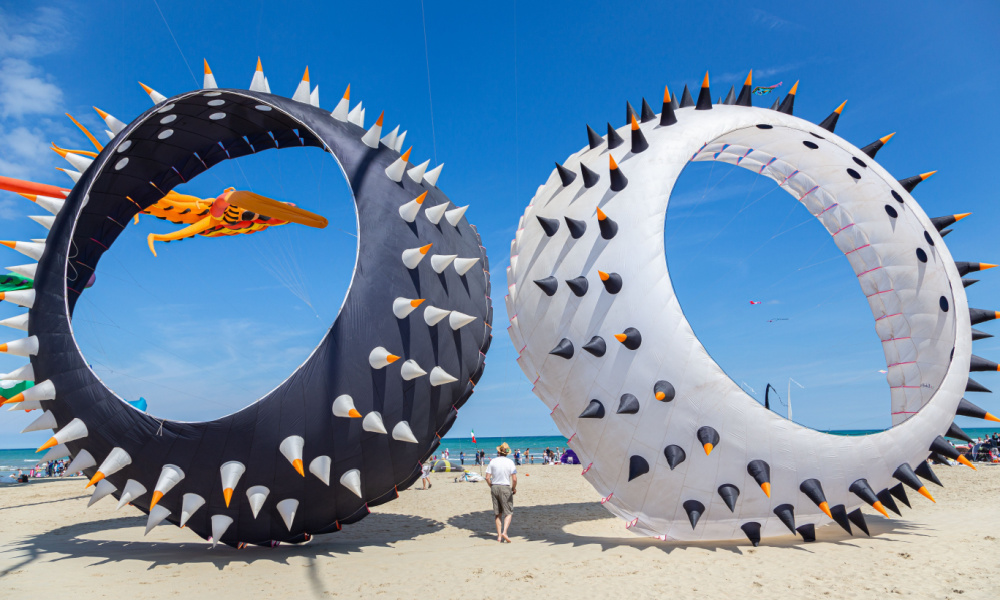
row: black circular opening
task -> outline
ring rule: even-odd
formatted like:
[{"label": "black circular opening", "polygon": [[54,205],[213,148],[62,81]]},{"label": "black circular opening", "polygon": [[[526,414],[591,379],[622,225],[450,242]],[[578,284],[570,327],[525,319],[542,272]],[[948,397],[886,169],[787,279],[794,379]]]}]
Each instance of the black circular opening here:
[{"label": "black circular opening", "polygon": [[949,311],[949,303],[946,297],[942,296],[941,296],[939,301],[940,307],[942,311],[947,312]]},{"label": "black circular opening", "polygon": [[759,124],[755,126],[760,129],[772,129],[773,127],[772,125],[768,124]]},{"label": "black circular opening", "polygon": [[891,193],[892,197],[899,203],[903,203],[904,201],[900,194],[894,190],[892,190]]},{"label": "black circular opening", "polygon": [[916,251],[916,255],[918,259],[920,262],[925,263],[928,261],[928,257],[926,253],[922,248],[918,248]]},{"label": "black circular opening", "polygon": [[807,140],[802,142],[805,147],[812,149],[818,149],[818,145],[816,143]]},{"label": "black circular opening", "polygon": [[853,156],[853,161],[858,165],[864,168],[867,168],[867,164],[862,160],[860,158],[854,157]]},{"label": "black circular opening", "polygon": [[924,236],[926,241],[932,246],[936,245],[935,244],[935,243],[929,233],[930,232],[924,231]]},{"label": "black circular opening", "polygon": [[894,219],[898,217],[898,214],[895,208],[888,204],[884,206],[884,208],[889,217],[890,217]]},{"label": "black circular opening", "polygon": [[856,170],[849,168],[848,167],[847,172],[853,179],[858,180],[862,177],[861,176]]}]

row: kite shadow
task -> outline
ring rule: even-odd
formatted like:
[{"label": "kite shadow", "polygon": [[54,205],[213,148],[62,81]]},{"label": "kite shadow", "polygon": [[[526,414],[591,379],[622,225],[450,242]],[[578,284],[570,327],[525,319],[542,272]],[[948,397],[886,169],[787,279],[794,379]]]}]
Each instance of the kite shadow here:
[{"label": "kite shadow", "polygon": [[[571,532],[571,525],[612,518],[611,514],[594,501],[556,505],[516,507],[512,524],[511,535],[515,542],[520,538],[531,541],[578,546],[596,544],[604,551],[625,547],[641,549],[652,548],[668,554],[676,550],[699,548],[716,552],[729,552],[740,555],[755,550],[748,540],[716,541],[663,541],[656,538],[634,536],[628,533],[621,537],[579,534]],[[833,525],[817,529],[817,542],[807,543],[797,536],[791,535],[763,540],[760,545],[813,553],[812,546],[820,544],[855,545],[847,532]],[[448,520],[449,526],[468,531],[475,537],[492,540],[496,538],[492,511],[486,510],[455,516]],[[928,535],[919,532],[921,526],[898,519],[892,520],[866,515],[872,540],[879,540],[879,536],[887,533],[923,536]],[[883,541],[898,543],[899,539],[882,538]],[[862,538],[866,538],[862,532],[855,533]]]},{"label": "kite shadow", "polygon": [[5,550],[18,556],[19,562],[0,574],[0,578],[38,560],[54,564],[66,559],[91,558],[87,568],[104,564],[135,560],[149,563],[146,570],[169,565],[211,564],[220,571],[234,561],[246,563],[263,562],[287,564],[296,557],[307,560],[312,568],[314,558],[344,556],[372,547],[388,547],[393,544],[442,530],[445,524],[432,519],[391,513],[372,513],[366,518],[339,532],[314,536],[310,542],[299,545],[283,544],[275,548],[252,546],[239,550],[220,544],[213,549],[210,543],[191,534],[185,535],[190,541],[181,542],[155,541],[157,529],[150,532],[150,537],[131,541],[107,538],[101,535],[118,530],[128,529],[141,534],[145,527],[146,516],[131,516],[62,526],[11,544]]}]

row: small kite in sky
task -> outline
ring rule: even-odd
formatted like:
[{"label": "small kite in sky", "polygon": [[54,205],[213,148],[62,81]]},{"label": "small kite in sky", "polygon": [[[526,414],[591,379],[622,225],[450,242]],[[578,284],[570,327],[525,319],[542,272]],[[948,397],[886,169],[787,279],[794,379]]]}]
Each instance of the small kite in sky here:
[{"label": "small kite in sky", "polygon": [[772,323],[778,321],[787,321],[790,319],[786,318],[776,318],[768,320],[768,323]]},{"label": "small kite in sky", "polygon": [[760,301],[755,301],[751,300],[749,301],[751,305],[759,305],[763,303]]},{"label": "small kite in sky", "polygon": [[758,86],[753,89],[753,94],[762,96],[767,94],[781,86],[783,82],[778,82],[780,83],[774,85],[768,86]]}]

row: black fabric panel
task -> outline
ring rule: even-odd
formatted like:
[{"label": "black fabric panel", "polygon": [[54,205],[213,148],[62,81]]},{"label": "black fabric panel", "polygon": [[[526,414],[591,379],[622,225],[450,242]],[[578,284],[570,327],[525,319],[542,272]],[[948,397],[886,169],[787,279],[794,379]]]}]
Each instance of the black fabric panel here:
[{"label": "black fabric panel", "polygon": [[[211,516],[223,514],[235,519],[220,541],[229,544],[302,539],[302,534],[336,530],[369,514],[368,506],[389,501],[418,478],[420,461],[434,452],[481,375],[491,337],[488,263],[477,232],[464,220],[456,227],[430,224],[421,214],[412,225],[400,220],[397,207],[426,191],[430,207],[449,200],[439,189],[404,180],[395,184],[383,172],[400,155],[382,145],[373,150],[360,142],[364,129],[332,119],[325,110],[268,94],[231,90],[187,92],[147,111],[109,143],[74,188],[54,224],[35,280],[36,302],[29,316],[29,334],[38,336],[41,350],[32,360],[38,380],[52,379],[59,398],[50,404],[59,424],[80,417],[91,435],[68,445],[74,453],[86,448],[100,464],[114,447],[124,448],[132,458],[131,465],[108,477],[120,494],[128,478],[137,480],[148,489],[133,505],[146,512],[163,464],[179,465],[186,477],[159,502],[171,511],[170,522],[178,523],[184,493],[197,493],[207,502],[188,520],[187,527],[204,538],[211,535]],[[76,347],[69,318],[85,282],[131,218],[173,188],[221,161],[274,147],[300,147],[304,144],[329,148],[347,175],[358,210],[360,250],[350,291],[335,322],[312,356],[272,393],[231,415],[206,423],[180,423],[162,420],[129,407],[95,377]],[[392,302],[397,296],[428,299],[426,303],[476,316],[478,320],[454,332],[445,321],[427,328],[419,310],[401,321],[391,313]],[[434,387],[427,376],[404,382],[398,370],[403,360],[377,371],[368,364],[368,352],[377,345],[417,363],[428,372],[438,365],[458,381]],[[434,242],[432,252],[482,260],[463,277],[450,268],[437,275],[426,259],[412,271],[401,263],[402,250]],[[331,402],[341,394],[350,394],[362,415],[378,410],[389,434],[363,431],[361,419],[334,417]],[[222,492],[220,465],[237,460],[246,467],[227,509]],[[304,438],[303,478],[278,448],[292,434]],[[253,518],[245,491],[256,484],[271,490],[257,518]],[[307,471],[309,463],[319,455],[332,458],[329,486]],[[291,530],[283,522],[275,504],[290,497],[300,502]],[[361,473],[361,499],[339,482],[353,468]],[[390,432],[401,421],[407,421],[418,444],[393,439]]]}]

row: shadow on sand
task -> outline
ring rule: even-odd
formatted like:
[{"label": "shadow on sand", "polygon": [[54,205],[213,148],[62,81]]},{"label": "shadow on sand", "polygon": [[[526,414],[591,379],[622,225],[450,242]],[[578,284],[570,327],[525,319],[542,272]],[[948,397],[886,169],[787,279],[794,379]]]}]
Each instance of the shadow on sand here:
[{"label": "shadow on sand", "polygon": [[[748,540],[691,542],[687,541],[664,541],[654,538],[634,536],[626,532],[622,537],[580,535],[567,531],[573,524],[606,519],[612,516],[596,502],[516,507],[510,535],[516,540],[520,538],[530,541],[577,545],[597,544],[604,551],[622,547],[659,549],[668,554],[676,549],[695,548],[740,554],[753,549]],[[479,511],[456,516],[447,521],[450,526],[468,531],[475,537],[494,540],[497,533],[492,529],[493,519],[492,511]],[[889,533],[922,536],[927,535],[919,532],[921,526],[899,519],[890,520],[879,516],[866,515],[867,524],[873,540],[880,540],[879,536]],[[817,528],[817,541],[813,544],[832,544],[854,546],[851,535],[834,525]],[[789,535],[761,540],[761,545],[811,552],[810,545],[797,536]],[[866,537],[863,532],[854,529],[855,536]]]}]

